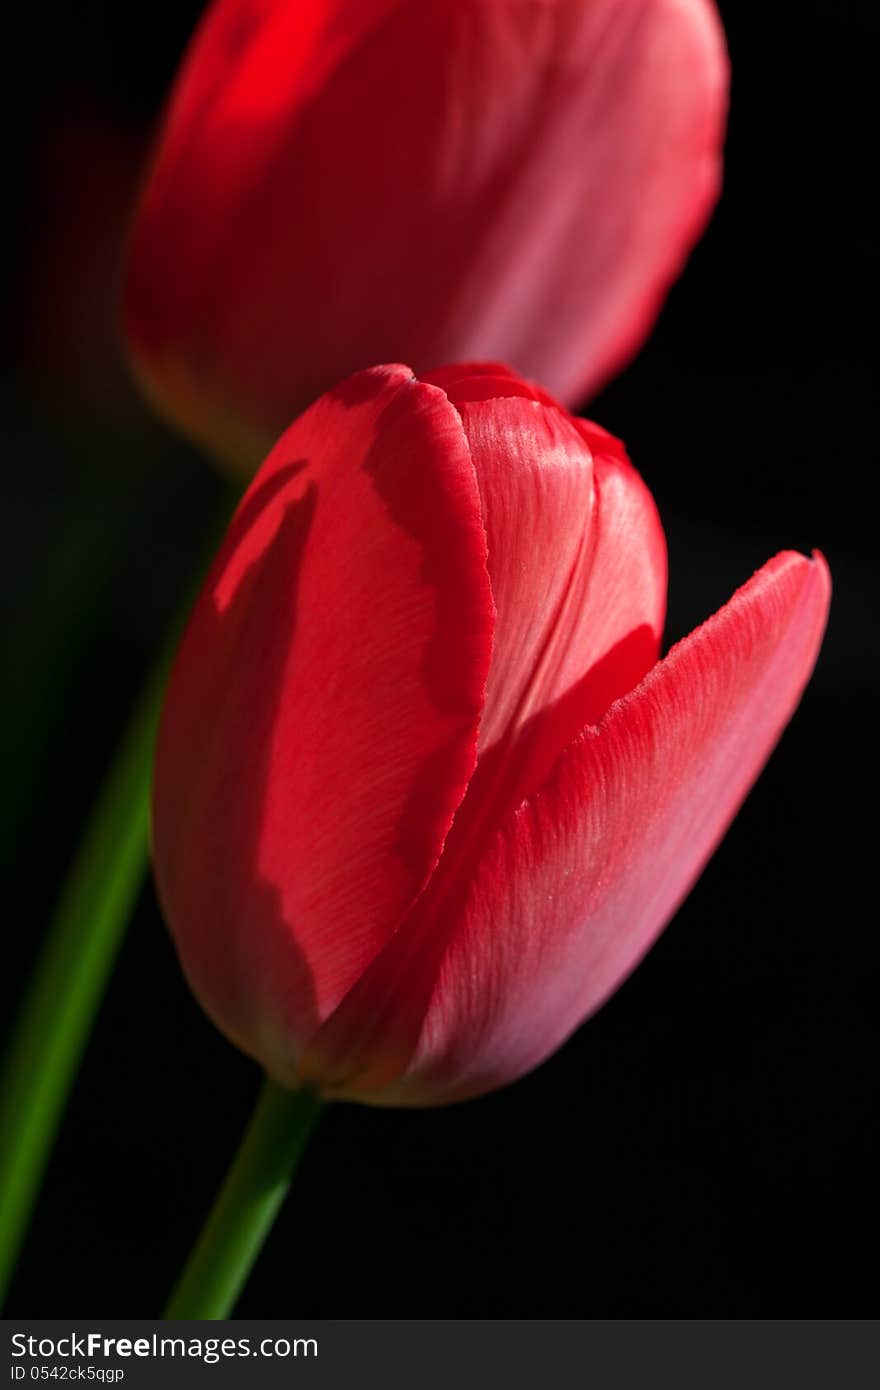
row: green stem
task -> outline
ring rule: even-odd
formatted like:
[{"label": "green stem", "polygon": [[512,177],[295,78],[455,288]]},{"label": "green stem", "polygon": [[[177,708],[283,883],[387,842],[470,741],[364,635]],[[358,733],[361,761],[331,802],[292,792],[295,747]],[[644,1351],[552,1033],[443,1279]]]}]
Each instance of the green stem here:
[{"label": "green stem", "polygon": [[[137,705],[92,812],[62,891],[11,1036],[0,1081],[0,1304],[12,1275],[61,1120],[149,861],[149,802],[155,734],[167,673],[180,630],[176,621],[171,636]],[[221,518],[226,524],[231,506],[225,499]],[[183,611],[190,611],[191,593]]]},{"label": "green stem", "polygon": [[164,659],[134,713],[95,807],[64,888],[12,1036],[0,1088],[0,1299],[11,1275],[48,1160],[49,1154],[129,917],[144,878],[148,856],[149,790],[154,735],[166,668]]},{"label": "green stem", "polygon": [[223,1319],[230,1314],[278,1214],[322,1106],[321,1100],[308,1090],[290,1092],[267,1080],[231,1167],[163,1316],[168,1319]]}]

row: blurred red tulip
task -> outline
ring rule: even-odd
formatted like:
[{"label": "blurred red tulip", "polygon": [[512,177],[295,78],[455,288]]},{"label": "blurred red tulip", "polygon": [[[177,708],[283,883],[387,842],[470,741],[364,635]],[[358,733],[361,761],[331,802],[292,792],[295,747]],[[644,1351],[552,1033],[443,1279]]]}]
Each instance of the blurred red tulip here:
[{"label": "blurred red tulip", "polygon": [[793,712],[816,657],[830,599],[827,565],[789,552],[770,560],[719,613],[657,662],[666,590],[664,537],[651,497],[617,441],[499,366],[449,368],[419,382],[404,366],[365,371],[324,396],[287,431],[249,487],[196,606],[172,675],[160,731],[155,784],[154,841],[159,891],[190,983],[217,1026],[285,1085],[307,1080],[331,1096],[391,1104],[436,1104],[472,1096],[512,1080],[540,1062],[613,992],[641,958],[700,872]]},{"label": "blurred red tulip", "polygon": [[194,39],[176,85],[135,231],[127,287],[127,329],[136,369],[159,409],[201,443],[250,472],[293,415],[344,376],[382,360],[406,359],[422,371],[441,361],[498,356],[545,383],[570,405],[584,398],[624,363],[643,341],[718,195],[728,76],[724,40],[712,0],[214,0]]}]

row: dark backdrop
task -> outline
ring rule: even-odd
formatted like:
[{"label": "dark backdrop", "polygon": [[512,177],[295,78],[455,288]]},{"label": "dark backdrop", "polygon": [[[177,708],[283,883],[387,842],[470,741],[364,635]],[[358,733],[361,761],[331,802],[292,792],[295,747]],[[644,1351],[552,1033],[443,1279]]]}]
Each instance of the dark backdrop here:
[{"label": "dark backdrop", "polygon": [[[292,1195],[240,1304],[241,1314],[269,1316],[853,1316],[874,1312],[861,1258],[874,1253],[877,1160],[876,1011],[878,945],[866,830],[872,795],[875,510],[868,496],[876,465],[877,227],[870,217],[880,13],[875,0],[723,5],[735,75],[723,203],[646,350],[590,411],[625,439],[657,498],[671,546],[670,640],[700,621],[777,548],[824,549],[836,584],[828,641],[800,712],[702,880],[645,963],[609,1004],[537,1073],[498,1095],[444,1112],[398,1113],[337,1106],[324,1117]],[[97,780],[186,574],[219,484],[204,463],[140,414],[110,358],[88,372],[86,412],[70,360],[55,361],[60,284],[100,234],[89,220],[106,195],[64,185],[69,159],[54,141],[97,112],[110,123],[107,188],[131,177],[147,130],[198,8],[191,0],[70,3],[13,7],[3,142],[11,212],[4,222],[7,324],[0,402],[4,501],[0,576],[11,638],[3,720],[5,833],[4,1003],[11,1010]],[[257,1072],[216,1035],[186,992],[151,895],[145,892],[75,1093],[8,1311],[21,1315],[122,1316],[157,1312],[228,1160],[257,1088]]]}]

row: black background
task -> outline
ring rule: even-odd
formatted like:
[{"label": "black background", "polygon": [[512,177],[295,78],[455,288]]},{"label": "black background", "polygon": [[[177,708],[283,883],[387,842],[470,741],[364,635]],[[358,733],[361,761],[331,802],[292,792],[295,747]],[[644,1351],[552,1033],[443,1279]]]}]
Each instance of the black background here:
[{"label": "black background", "polygon": [[[589,410],[623,438],[656,495],[671,547],[670,641],[697,624],[777,548],[824,549],[836,581],[831,626],[815,677],[793,724],[702,880],[648,959],[605,1009],[534,1075],[495,1096],[447,1111],[398,1113],[339,1106],[326,1113],[290,1198],[238,1308],[242,1315],[352,1317],[855,1316],[875,1311],[862,1263],[876,1248],[878,955],[872,808],[875,505],[877,229],[871,218],[880,11],[875,0],[753,4],[723,3],[734,81],[724,200],[646,350]],[[44,138],[88,97],[138,149],[199,8],[195,3],[68,3],[11,9],[3,146],[11,214],[4,220],[7,326],[0,404],[3,469],[2,589],[11,641],[3,720],[5,889],[4,1004],[11,1011],[92,794],[185,576],[220,486],[208,467],[114,391],[81,416],[29,345],[35,316],[46,312],[39,256],[64,257],[69,221],[45,188]],[[212,1031],[185,989],[150,893],[145,893],[87,1056],[7,1311],[17,1316],[145,1316],[158,1311],[230,1155],[257,1089],[257,1072]]]}]

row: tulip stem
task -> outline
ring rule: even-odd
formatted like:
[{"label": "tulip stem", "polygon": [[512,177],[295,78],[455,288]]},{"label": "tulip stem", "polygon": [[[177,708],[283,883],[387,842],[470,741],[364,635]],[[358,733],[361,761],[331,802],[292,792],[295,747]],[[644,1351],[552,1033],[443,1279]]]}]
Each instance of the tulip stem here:
[{"label": "tulip stem", "polygon": [[221,1319],[228,1317],[253,1267],[283,1203],[323,1104],[310,1090],[289,1091],[267,1079],[228,1174],[163,1315],[167,1319]]},{"label": "tulip stem", "polygon": [[167,666],[164,659],[136,708],[95,807],[63,889],[10,1042],[0,1088],[0,1299],[13,1270],[70,1090],[74,1080],[128,920],[144,878],[148,856],[149,787],[154,733]]},{"label": "tulip stem", "polygon": [[[132,911],[145,878],[149,857],[149,802],[155,735],[167,674],[182,624],[178,618],[127,726],[72,863],[11,1034],[0,1081],[0,1303],[11,1278],[65,1108]],[[224,495],[219,519],[224,528],[229,519],[231,497]],[[189,612],[195,592],[190,591],[180,617]],[[217,528],[210,529],[211,550],[216,545]]]}]

